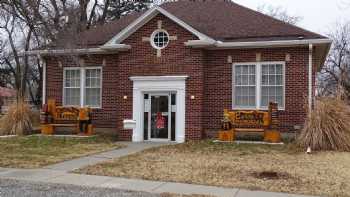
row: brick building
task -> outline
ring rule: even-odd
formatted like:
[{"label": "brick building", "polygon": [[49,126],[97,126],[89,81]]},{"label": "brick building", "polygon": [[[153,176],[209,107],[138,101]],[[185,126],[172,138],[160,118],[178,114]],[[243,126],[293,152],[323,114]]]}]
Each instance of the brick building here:
[{"label": "brick building", "polygon": [[[315,75],[327,55],[331,42],[328,38],[277,20],[234,3],[223,1],[179,1],[164,4],[141,13],[134,13],[102,26],[98,26],[81,34],[76,42],[76,48],[68,50],[58,44],[47,50],[31,51],[31,54],[40,54],[45,62],[43,86],[43,101],[53,97],[61,105],[89,106],[93,108],[93,122],[99,128],[108,129],[112,132],[117,132],[121,139],[137,141],[150,140],[168,140],[180,142],[190,139],[198,139],[215,134],[219,127],[224,109],[257,109],[266,110],[269,101],[279,102],[281,129],[287,131],[304,124],[308,108],[312,106],[315,89]],[[133,120],[137,123],[134,129],[124,129],[123,120]]]}]

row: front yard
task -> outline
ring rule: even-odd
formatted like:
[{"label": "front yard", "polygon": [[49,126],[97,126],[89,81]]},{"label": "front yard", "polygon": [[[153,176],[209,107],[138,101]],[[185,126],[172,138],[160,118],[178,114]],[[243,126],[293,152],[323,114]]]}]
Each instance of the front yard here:
[{"label": "front yard", "polygon": [[0,167],[19,168],[36,168],[79,157],[122,147],[118,144],[117,144],[107,137],[95,137],[79,138],[46,136],[27,136],[25,137],[18,137],[0,138]]},{"label": "front yard", "polygon": [[87,167],[77,172],[96,175],[117,176],[153,180],[178,182],[230,187],[244,188],[254,190],[260,190],[315,195],[338,196],[350,196],[350,153],[334,152],[324,152],[314,153],[310,155],[298,151],[291,145],[278,146],[264,145],[254,145],[218,144],[208,141],[194,142],[149,149],[145,151],[94,166]]}]

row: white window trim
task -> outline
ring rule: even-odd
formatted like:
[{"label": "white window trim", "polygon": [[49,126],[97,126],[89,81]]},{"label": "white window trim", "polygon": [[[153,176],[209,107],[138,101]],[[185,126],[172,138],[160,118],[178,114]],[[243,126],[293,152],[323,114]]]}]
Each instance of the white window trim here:
[{"label": "white window trim", "polygon": [[[152,47],[158,50],[159,50],[163,49],[167,47],[170,41],[170,37],[168,32],[166,30],[162,29],[158,29],[156,30],[152,33],[150,38],[151,44]],[[162,47],[157,46],[154,41],[154,39],[156,35],[157,34],[159,33],[162,32],[166,34],[168,38],[168,42]]]},{"label": "white window trim", "polygon": [[[89,108],[96,109],[102,109],[102,100],[103,80],[103,70],[102,66],[94,66],[92,67],[64,67],[63,70],[63,83],[62,90],[63,88],[62,95],[62,100],[63,106],[70,107],[88,107],[90,106],[85,106],[85,89],[86,83],[85,85],[86,77],[85,72],[86,70],[95,69],[99,69],[101,70],[100,83],[101,87],[100,88],[100,102],[98,107],[91,107]],[[65,86],[66,76],[65,71],[68,70],[80,70],[80,106],[76,106],[68,105],[65,104]]]},{"label": "white window trim", "polygon": [[[262,76],[261,68],[263,64],[282,64],[283,82],[283,106],[278,105],[278,109],[282,111],[285,110],[286,100],[286,96],[285,90],[286,86],[285,79],[285,68],[286,63],[283,61],[267,61],[263,62],[241,62],[233,63],[232,66],[232,84],[231,82],[232,88],[232,109],[235,110],[267,110],[269,109],[265,107],[261,107],[261,74]],[[235,106],[235,84],[234,86],[235,80],[235,67],[238,65],[255,65],[256,73],[256,103],[255,107],[243,107]]]}]

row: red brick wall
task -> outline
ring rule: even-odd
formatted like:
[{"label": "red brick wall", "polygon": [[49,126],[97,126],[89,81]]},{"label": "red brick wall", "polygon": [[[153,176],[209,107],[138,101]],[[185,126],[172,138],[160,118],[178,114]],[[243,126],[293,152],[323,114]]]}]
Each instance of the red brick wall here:
[{"label": "red brick wall", "polygon": [[[120,83],[120,95],[127,95],[129,99],[118,105],[118,109],[123,110],[118,113],[118,128],[122,128],[122,121],[123,119],[132,117],[132,83],[129,79],[130,76],[163,75],[188,75],[189,77],[186,82],[186,139],[200,139],[202,135],[202,118],[203,90],[203,54],[202,50],[189,48],[184,46],[184,42],[197,38],[190,33],[162,15],[158,15],[137,31],[122,43],[131,45],[131,51],[119,54],[118,76]],[[177,36],[177,40],[171,41],[167,47],[162,50],[161,58],[156,56],[156,50],[150,46],[150,42],[143,42],[141,37],[150,37],[154,30],[157,29],[157,21],[162,19],[162,28],[167,30],[170,36]],[[126,130],[120,130],[120,136],[130,139],[131,132]],[[197,99],[193,100],[189,99],[192,94]]]},{"label": "red brick wall", "polygon": [[[131,45],[131,50],[112,55],[92,55],[84,57],[86,66],[95,66],[102,65],[103,57],[107,61],[103,69],[103,85],[102,108],[93,111],[94,123],[99,127],[115,128],[120,138],[126,140],[131,140],[131,130],[123,130],[123,120],[132,118],[132,81],[128,78],[132,76],[167,75],[188,75],[189,77],[186,82],[186,139],[201,139],[205,133],[211,134],[219,129],[224,107],[231,109],[232,93],[232,64],[227,63],[227,55],[233,56],[233,62],[255,62],[257,52],[262,53],[262,61],[284,61],[286,53],[291,54],[291,61],[286,63],[286,109],[280,113],[281,125],[285,128],[290,128],[294,126],[303,124],[306,113],[305,109],[307,102],[307,76],[308,54],[307,48],[254,49],[240,50],[204,50],[185,47],[183,43],[196,37],[164,16],[158,15],[124,41],[123,43]],[[55,98],[61,105],[62,95],[62,80],[63,69],[58,66],[59,59],[63,66],[77,66],[76,62],[68,57],[49,57],[47,61],[47,98]],[[143,42],[141,37],[149,37],[157,27],[157,20],[162,20],[163,27],[172,36],[177,36],[177,40],[171,41],[167,47],[163,49],[161,58],[156,56],[156,50],[152,48],[149,42]],[[195,96],[194,100],[189,99],[191,95]],[[124,101],[123,96],[128,96]]]},{"label": "red brick wall", "polygon": [[[103,58],[109,63],[102,67],[103,72],[102,81],[102,109],[93,109],[93,121],[98,127],[115,128],[116,126],[116,122],[117,112],[115,107],[117,102],[116,87],[118,83],[118,79],[114,77],[117,73],[115,67],[117,66],[118,60],[116,55],[96,55],[92,56],[82,56],[79,58],[84,58],[86,67],[93,66],[102,66]],[[64,57],[60,56],[61,57],[51,57],[46,59],[47,65],[47,86],[46,90],[47,98],[54,98],[58,105],[62,105],[63,81],[63,68],[60,68],[58,61],[62,63],[63,67],[77,67],[78,63],[77,57],[69,56]]]},{"label": "red brick wall", "polygon": [[287,52],[291,56],[291,60],[286,62],[285,91],[285,110],[279,112],[280,126],[285,131],[293,129],[294,125],[303,125],[305,120],[308,104],[308,47],[301,47],[299,48],[276,48],[272,49],[220,50],[207,51],[206,55],[205,74],[205,96],[204,121],[203,121],[205,132],[209,135],[213,135],[219,127],[220,120],[222,119],[223,109],[232,109],[232,64],[227,62],[227,57],[232,55],[233,63],[250,62],[256,62],[256,54],[261,53],[262,61],[285,61]]}]

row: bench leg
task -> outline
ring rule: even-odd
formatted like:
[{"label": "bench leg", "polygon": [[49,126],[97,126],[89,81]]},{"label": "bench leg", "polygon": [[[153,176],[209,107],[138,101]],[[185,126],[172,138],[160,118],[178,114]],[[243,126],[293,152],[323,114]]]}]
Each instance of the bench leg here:
[{"label": "bench leg", "polygon": [[276,143],[280,143],[281,141],[281,135],[279,131],[277,130],[265,130],[264,135],[264,140],[265,142]]},{"label": "bench leg", "polygon": [[235,133],[233,129],[229,130],[226,131],[226,130],[219,131],[218,137],[220,141],[234,141],[235,139]]},{"label": "bench leg", "polygon": [[43,124],[45,125],[41,125],[41,133],[44,135],[52,135],[54,132],[54,126],[49,124]]}]

